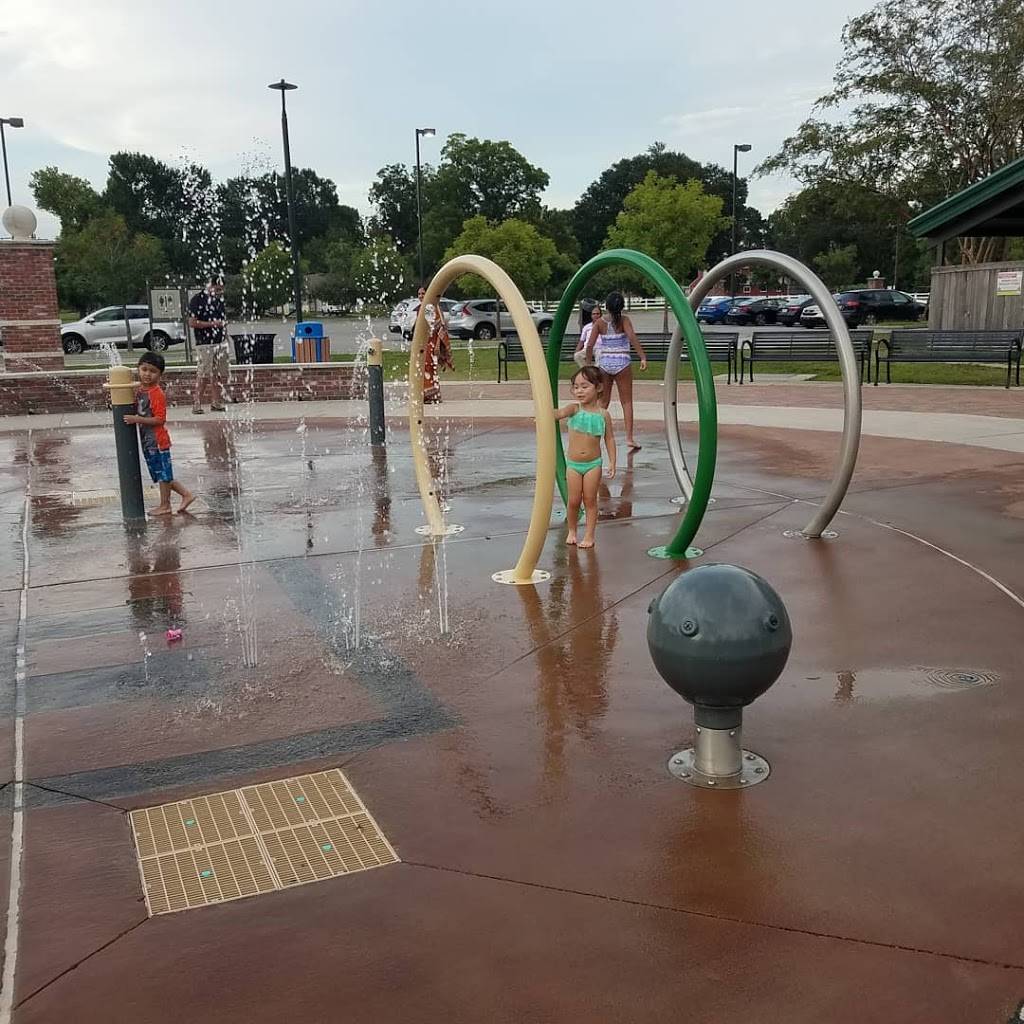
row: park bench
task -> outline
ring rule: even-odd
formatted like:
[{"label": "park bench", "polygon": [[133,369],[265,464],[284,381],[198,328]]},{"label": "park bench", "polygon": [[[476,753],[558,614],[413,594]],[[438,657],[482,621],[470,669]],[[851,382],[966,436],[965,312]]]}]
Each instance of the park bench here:
[{"label": "park bench", "polygon": [[[739,347],[739,382],[743,383],[745,362],[749,368],[749,381],[753,382],[753,367],[755,362],[838,362],[839,356],[830,331],[810,331],[803,329],[797,331],[753,331],[750,342]],[[872,330],[849,331],[855,353],[860,365],[860,381],[870,380],[870,355]]]},{"label": "park bench", "polygon": [[1015,383],[1019,387],[1022,346],[1024,330],[952,330],[894,329],[888,339],[881,339],[876,347],[875,366],[875,386],[879,383],[881,362],[886,364],[886,382],[891,384],[891,367],[894,362],[925,362],[1006,364],[1006,388],[1010,387],[1011,369],[1016,366]]},{"label": "park bench", "polygon": [[[718,332],[704,333],[705,345],[710,362],[726,362],[728,369],[727,382],[731,384],[736,371],[736,359],[738,332]],[[498,383],[503,380],[502,374],[504,366],[504,380],[508,381],[508,364],[515,362],[525,362],[525,354],[517,335],[498,343]],[[649,363],[666,361],[670,342],[661,332],[637,332],[637,338],[644,349]],[[560,355],[560,362],[571,362],[578,343],[578,335],[563,337]],[[681,353],[681,362],[689,362],[689,356],[685,341]],[[633,362],[639,361],[636,352],[631,352]]]}]

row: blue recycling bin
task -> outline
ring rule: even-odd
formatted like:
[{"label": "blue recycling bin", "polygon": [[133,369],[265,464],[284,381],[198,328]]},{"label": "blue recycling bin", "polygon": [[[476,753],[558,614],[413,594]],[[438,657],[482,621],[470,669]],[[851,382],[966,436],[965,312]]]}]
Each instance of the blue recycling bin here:
[{"label": "blue recycling bin", "polygon": [[292,344],[292,356],[294,362],[317,362],[330,361],[330,339],[324,335],[322,322],[308,321],[296,323],[294,333],[291,338]]}]

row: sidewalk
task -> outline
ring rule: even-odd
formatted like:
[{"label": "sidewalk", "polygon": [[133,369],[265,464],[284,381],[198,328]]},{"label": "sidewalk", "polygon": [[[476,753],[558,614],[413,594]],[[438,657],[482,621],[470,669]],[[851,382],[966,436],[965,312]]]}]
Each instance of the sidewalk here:
[{"label": "sidewalk", "polygon": [[[987,388],[908,386],[875,391],[864,387],[862,435],[966,445],[1024,454],[1024,400],[1017,391]],[[838,384],[800,384],[736,385],[717,389],[719,425],[789,429],[835,433],[843,430],[842,390]],[[497,384],[470,382],[445,384],[443,405],[425,407],[427,418],[497,419],[510,420],[533,419],[534,411],[528,383]],[[229,407],[227,417],[251,416],[258,421],[366,417],[366,402],[358,400],[262,403]],[[109,423],[109,412],[85,412],[0,419],[0,432],[96,426]],[[663,387],[646,382],[638,386],[634,409],[638,423],[663,422]],[[698,413],[692,384],[680,385],[678,411],[681,423],[695,423]],[[400,383],[388,386],[387,417],[397,420],[407,415]],[[221,414],[208,413],[196,418],[185,407],[172,409],[172,420],[182,424],[217,420]],[[569,400],[567,384],[563,383],[559,400]],[[613,414],[622,416],[617,402],[612,403]]]}]

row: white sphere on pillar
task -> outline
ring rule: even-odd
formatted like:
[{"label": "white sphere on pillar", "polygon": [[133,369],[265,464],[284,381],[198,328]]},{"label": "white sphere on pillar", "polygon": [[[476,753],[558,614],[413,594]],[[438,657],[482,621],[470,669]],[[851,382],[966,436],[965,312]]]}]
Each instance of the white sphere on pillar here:
[{"label": "white sphere on pillar", "polygon": [[2,214],[2,224],[11,236],[13,241],[31,241],[34,235],[37,225],[37,219],[32,210],[24,206],[12,205]]}]

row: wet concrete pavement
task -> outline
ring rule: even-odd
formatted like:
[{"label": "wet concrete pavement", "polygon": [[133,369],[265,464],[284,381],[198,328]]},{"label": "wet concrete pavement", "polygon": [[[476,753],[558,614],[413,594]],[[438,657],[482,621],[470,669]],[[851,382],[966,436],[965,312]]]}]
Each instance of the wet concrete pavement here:
[{"label": "wet concrete pavement", "polygon": [[[665,763],[692,738],[691,714],[653,672],[644,638],[647,604],[685,565],[648,560],[645,549],[671,536],[679,509],[660,429],[644,424],[644,445],[604,493],[596,552],[567,549],[555,523],[541,561],[553,580],[535,588],[500,588],[489,575],[515,563],[531,505],[533,436],[525,423],[495,419],[435,424],[434,467],[463,534],[434,549],[413,531],[423,521],[407,446],[396,432],[384,458],[370,456],[361,425],[324,420],[183,424],[174,432],[177,476],[203,493],[194,513],[127,534],[121,523],[106,429],[0,434],[0,645],[12,666],[20,608],[22,513],[30,483],[25,746],[27,807],[15,1021],[585,1021],[1006,1022],[1023,997],[1019,730],[1024,703],[1020,682],[1022,462],[1013,452],[867,437],[836,541],[813,543],[782,536],[804,524],[829,481],[838,439],[830,433],[724,427],[714,502],[698,537],[707,561],[736,562],[764,575],[784,598],[794,625],[794,649],[781,681],[748,711],[744,743],[772,762],[772,778],[749,792],[706,793],[672,779]],[[126,810],[327,767],[342,767],[404,863],[238,902],[147,919]],[[1,782],[13,778],[13,685],[0,706]],[[1,790],[0,869],[6,878],[13,786]],[[942,670],[975,670],[983,681],[957,686]],[[172,624],[185,631],[179,644],[163,639]]]}]

